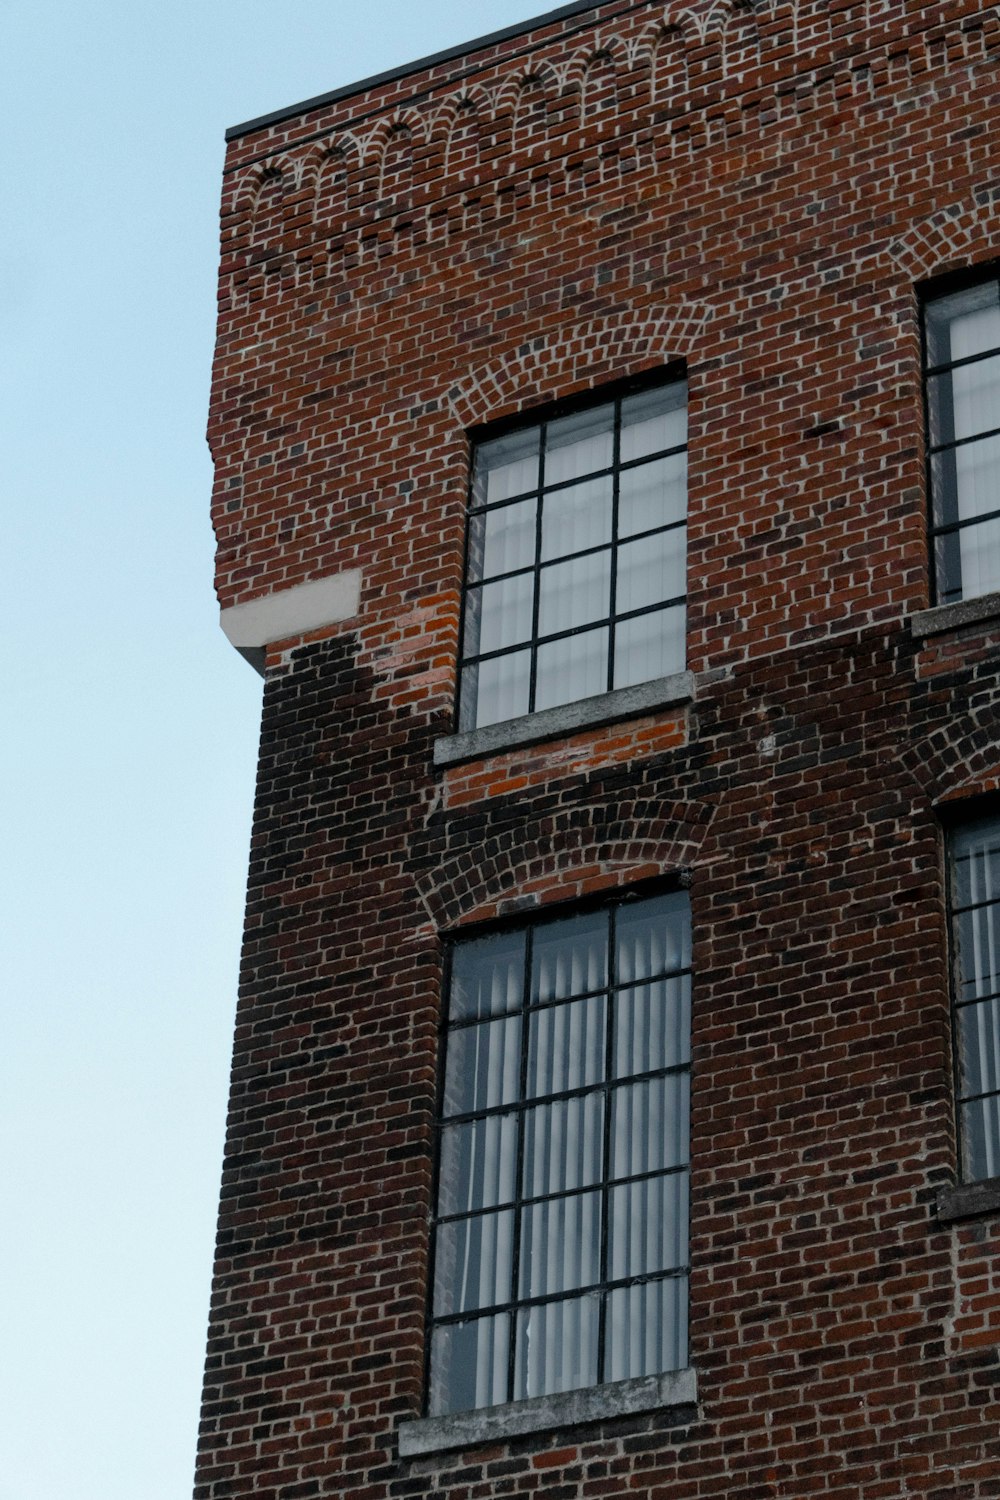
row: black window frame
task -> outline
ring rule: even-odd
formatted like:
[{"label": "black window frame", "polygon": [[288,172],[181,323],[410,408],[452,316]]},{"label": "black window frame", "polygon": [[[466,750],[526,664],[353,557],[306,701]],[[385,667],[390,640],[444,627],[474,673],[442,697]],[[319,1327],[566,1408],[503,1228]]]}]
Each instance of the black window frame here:
[{"label": "black window frame", "polygon": [[[423,1415],[427,1417],[457,1416],[470,1411],[486,1413],[526,1398],[515,1396],[519,1310],[596,1293],[600,1298],[595,1382],[566,1390],[597,1390],[625,1377],[604,1377],[609,1298],[613,1291],[670,1280],[684,1282],[684,1359],[650,1375],[672,1373],[690,1366],[690,1207],[691,1139],[690,1110],[693,1075],[694,962],[689,881],[658,878],[621,891],[610,892],[510,919],[502,919],[443,934],[442,1001],[439,1020],[437,1089],[434,1128],[434,1160],[425,1327]],[[449,1034],[481,1023],[483,1017],[471,1017],[456,1025],[449,1018],[453,959],[458,946],[483,938],[524,932],[525,938],[521,1007],[503,1015],[521,1017],[518,1094],[514,1102],[465,1114],[444,1113]],[[614,965],[617,914],[624,908],[669,895],[684,897],[688,930],[688,964],[665,972],[663,978],[688,982],[687,1060],[678,1064],[616,1077],[610,1065],[614,1045],[613,996],[623,989],[657,981],[617,981]],[[523,1207],[595,1191],[601,1194],[599,1281],[535,1296],[522,1296],[519,1281],[520,1215]],[[609,1197],[615,1190],[644,1180],[684,1174],[688,1180],[683,1209],[687,1248],[681,1264],[666,1270],[613,1279],[609,1278]],[[603,1095],[601,1176],[595,1182],[534,1196],[523,1193],[524,1120],[529,1111],[556,1099],[562,1101],[599,1092]],[[435,1316],[435,1301],[439,1226],[476,1215],[511,1211],[514,1240],[508,1302]],[[676,1165],[616,1178],[610,1170],[611,1118],[610,1097],[614,1088],[672,1076],[685,1076],[688,1090],[683,1159]],[[453,1214],[440,1214],[442,1157],[441,1140],[445,1128],[467,1120],[507,1112],[517,1117],[517,1140],[512,1198],[495,1206]],[[601,1080],[549,1095],[528,1095],[525,1085],[531,1014],[603,995],[606,1005],[603,1073]],[[505,1401],[442,1412],[432,1412],[434,1332],[437,1328],[507,1312],[507,1385]],[[608,920],[608,970],[604,989],[536,1002],[530,999],[534,934],[562,922],[604,912]]]},{"label": "black window frame", "polygon": [[1000,1148],[998,1154],[997,1172],[989,1175],[976,1174],[970,1168],[970,1142],[964,1116],[964,1106],[986,1099],[997,1099],[1000,1110],[1000,1079],[997,1088],[966,1092],[964,1085],[964,1047],[961,1026],[961,1013],[976,1005],[996,999],[1000,1006],[1000,987],[986,996],[974,995],[966,999],[962,998],[962,987],[965,977],[960,936],[961,917],[968,912],[993,906],[1000,907],[1000,893],[997,898],[961,904],[957,898],[957,842],[962,836],[994,825],[1000,843],[1000,796],[991,792],[954,812],[950,809],[944,826],[945,848],[947,934],[949,958],[949,987],[952,1051],[953,1103],[958,1160],[958,1177],[964,1188],[973,1188],[985,1184],[1000,1184]]},{"label": "black window frame", "polygon": [[[919,309],[921,364],[921,390],[924,431],[924,460],[928,555],[931,601],[934,606],[962,603],[984,595],[965,590],[964,583],[958,591],[945,589],[942,579],[947,567],[939,558],[939,549],[961,533],[992,521],[1000,521],[1000,507],[963,519],[958,514],[939,523],[935,520],[939,504],[934,475],[934,460],[940,455],[991,437],[1000,437],[1000,427],[973,434],[965,438],[933,444],[930,393],[931,380],[967,366],[1000,356],[1000,346],[962,359],[930,364],[928,325],[928,313],[933,304],[952,296],[991,284],[996,285],[1000,296],[1000,261],[995,261],[955,271],[918,285],[916,290]],[[953,597],[943,598],[946,591]],[[961,578],[960,565],[956,575]]]},{"label": "black window frame", "polygon": [[[477,426],[468,431],[468,479],[456,681],[453,716],[456,733],[473,731],[547,711],[536,707],[539,646],[601,629],[608,629],[606,682],[602,693],[614,692],[615,632],[620,623],[677,607],[684,608],[684,634],[686,642],[688,588],[686,567],[683,594],[621,613],[616,611],[617,572],[616,557],[618,546],[668,531],[684,529],[686,553],[688,515],[686,482],[683,520],[618,538],[620,475],[630,469],[690,451],[686,431],[684,443],[620,463],[621,404],[628,398],[675,385],[684,387],[686,413],[690,391],[686,362],[677,361],[597,388],[573,397],[558,399],[507,418]],[[485,443],[541,428],[539,482],[532,490],[494,502],[494,506],[513,506],[532,496],[542,497],[596,478],[612,476],[611,541],[542,560],[542,503],[536,507],[534,563],[485,580],[469,578],[474,519],[494,507],[475,504],[476,454]],[[539,635],[540,573],[544,568],[607,550],[611,553],[609,614],[543,636]],[[615,403],[612,464],[607,468],[546,488],[544,469],[544,435],[549,424]],[[469,593],[478,587],[527,572],[533,573],[532,626],[530,637],[504,647],[466,655]],[[527,649],[531,652],[528,705],[522,714],[482,722],[463,719],[463,688],[468,667],[514,655]],[[677,671],[685,670],[686,652]],[[587,701],[579,697],[566,702]]]}]

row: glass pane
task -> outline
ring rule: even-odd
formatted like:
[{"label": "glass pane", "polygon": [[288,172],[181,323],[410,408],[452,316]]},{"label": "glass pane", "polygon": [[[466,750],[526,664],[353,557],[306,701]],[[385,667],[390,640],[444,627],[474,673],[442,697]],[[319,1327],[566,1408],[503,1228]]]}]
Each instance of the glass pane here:
[{"label": "glass pane", "polygon": [[545,486],[570,480],[610,467],[613,460],[613,439],[614,405],[609,404],[549,423],[546,432],[545,463]]},{"label": "glass pane", "polygon": [[616,613],[623,613],[684,596],[686,589],[686,534],[684,528],[676,528],[621,545],[617,552],[617,580]]},{"label": "glass pane", "polygon": [[601,1198],[599,1191],[548,1200],[522,1209],[520,1260],[520,1296],[524,1298],[547,1295],[576,1289],[597,1282],[600,1274]]},{"label": "glass pane", "polygon": [[620,458],[623,463],[650,453],[682,445],[686,442],[687,434],[686,384],[682,381],[623,399],[621,406]]},{"label": "glass pane", "polygon": [[523,1310],[518,1314],[514,1397],[519,1399],[588,1387],[598,1383],[598,1335],[600,1300],[596,1293],[580,1298],[571,1298]]},{"label": "glass pane", "polygon": [[601,989],[606,986],[608,970],[608,919],[605,912],[597,912],[543,925],[536,928],[533,945],[531,997],[533,1001],[557,1000]]},{"label": "glass pane", "polygon": [[[1000,590],[1000,518],[979,523],[963,530],[958,533],[961,562],[962,598],[971,598]],[[1000,508],[1000,495],[998,495],[998,508]]]},{"label": "glass pane", "polygon": [[686,1164],[688,1156],[689,1074],[681,1073],[620,1087],[613,1090],[611,1131],[612,1177],[620,1178]]},{"label": "glass pane", "polygon": [[617,623],[615,639],[614,687],[619,688],[664,677],[684,670],[686,658],[685,626],[686,622],[686,606],[681,604]]},{"label": "glass pane", "polygon": [[963,1140],[966,1180],[976,1181],[1000,1176],[1000,1095],[993,1095],[962,1105]]},{"label": "glass pane", "polygon": [[473,581],[532,566],[535,559],[537,501],[533,500],[498,507],[472,516],[469,525],[468,578]]},{"label": "glass pane", "polygon": [[691,966],[691,949],[689,899],[684,891],[676,891],[619,908],[616,918],[616,979],[620,984],[657,977]]},{"label": "glass pane", "polygon": [[1000,990],[1000,903],[961,912],[958,918],[960,977],[960,999],[964,1001],[987,997]]},{"label": "glass pane", "polygon": [[602,1081],[604,1074],[606,1000],[603,994],[590,999],[544,1009],[530,1015],[529,1026],[526,1095],[530,1098],[576,1089]]},{"label": "glass pane", "polygon": [[931,424],[931,442],[935,444],[964,439],[1000,427],[1000,357],[980,360],[929,380],[928,393]]},{"label": "glass pane", "polygon": [[464,651],[466,657],[501,649],[531,638],[534,589],[534,573],[528,572],[472,588],[467,592]]},{"label": "glass pane", "polygon": [[535,1197],[589,1185],[599,1180],[602,1174],[604,1101],[602,1093],[598,1092],[527,1110],[524,1128],[523,1192],[525,1197]]},{"label": "glass pane", "polygon": [[520,1085],[520,1052],[521,1016],[514,1017],[456,1029],[449,1034],[446,1045],[445,1085],[442,1111],[445,1116],[479,1111],[518,1100]]},{"label": "glass pane", "polygon": [[968,357],[1000,346],[1000,300],[997,283],[992,281],[930,302],[926,308],[926,321],[929,365],[933,366]]},{"label": "glass pane", "polygon": [[959,1009],[961,1091],[964,1096],[1000,1091],[1000,1000],[994,999],[984,1003],[965,1006]]},{"label": "glass pane", "polygon": [[497,1214],[489,1214],[440,1225],[437,1232],[435,1252],[434,1316],[439,1317],[493,1306],[511,1301],[511,1281],[514,1213],[508,1210]]},{"label": "glass pane", "polygon": [[602,545],[611,541],[613,488],[611,475],[546,494],[543,501],[541,560],[546,561],[594,546]]},{"label": "glass pane", "polygon": [[573,628],[599,618],[606,618],[610,610],[610,585],[611,553],[611,549],[543,567],[539,575],[540,602],[539,611],[539,631],[542,636]]},{"label": "glass pane", "polygon": [[622,537],[685,520],[687,505],[687,454],[682,453],[625,470],[620,474],[618,535]]},{"label": "glass pane", "polygon": [[604,1379],[613,1381],[685,1368],[688,1359],[687,1310],[687,1277],[675,1277],[663,1281],[613,1291],[609,1296]]},{"label": "glass pane", "polygon": [[507,1401],[508,1352],[509,1348],[509,1315],[505,1313],[491,1318],[482,1318],[437,1328],[432,1335],[429,1409],[432,1416],[498,1404]]},{"label": "glass pane", "polygon": [[521,1004],[525,957],[525,931],[516,931],[463,942],[453,947],[451,956],[449,1016],[452,1020],[494,1015],[515,1009]]},{"label": "glass pane", "polygon": [[460,730],[464,731],[506,721],[528,713],[529,705],[531,652],[526,649],[479,663],[463,670]]},{"label": "glass pane", "polygon": [[440,1216],[473,1212],[512,1201],[514,1194],[517,1141],[516,1114],[507,1114],[442,1128],[441,1135],[438,1212]]},{"label": "glass pane", "polygon": [[481,444],[476,448],[473,492],[474,504],[493,503],[537,488],[539,473],[540,429],[535,427]]},{"label": "glass pane", "polygon": [[608,650],[609,630],[604,627],[541,645],[537,654],[535,709],[540,710],[607,692]]},{"label": "glass pane", "polygon": [[938,604],[946,604],[962,599],[961,552],[957,533],[950,533],[933,539],[934,565]]},{"label": "glass pane", "polygon": [[614,1281],[680,1268],[686,1265],[688,1257],[688,1177],[686,1171],[665,1176],[651,1178],[612,1189],[611,1197],[609,1232],[609,1279]]},{"label": "glass pane", "polygon": [[615,1077],[621,1078],[669,1067],[686,1065],[690,1060],[690,978],[685,976],[645,984],[637,988],[619,991],[615,1001],[615,1030],[613,1072]]},{"label": "glass pane", "polygon": [[1000,508],[1000,435],[969,443],[953,451],[959,519],[968,519]]},{"label": "glass pane", "polygon": [[956,832],[952,841],[955,884],[954,898],[956,906],[962,907],[987,901],[1000,900],[1000,818],[977,822]]}]

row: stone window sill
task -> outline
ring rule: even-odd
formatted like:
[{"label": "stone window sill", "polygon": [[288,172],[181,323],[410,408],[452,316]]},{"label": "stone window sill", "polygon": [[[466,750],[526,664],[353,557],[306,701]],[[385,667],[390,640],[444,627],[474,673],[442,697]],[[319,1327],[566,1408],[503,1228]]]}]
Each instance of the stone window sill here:
[{"label": "stone window sill", "polygon": [[977,1182],[960,1184],[940,1190],[935,1207],[936,1218],[943,1223],[949,1223],[991,1214],[1000,1214],[1000,1177]]},{"label": "stone window sill", "polygon": [[602,694],[493,725],[440,738],[434,742],[434,766],[442,768],[524,746],[571,735],[581,730],[605,725],[690,701],[694,695],[694,675],[688,671]]},{"label": "stone window sill", "polygon": [[469,1448],[502,1441],[510,1438],[666,1408],[693,1408],[697,1401],[696,1371],[690,1369],[618,1382],[591,1388],[530,1399],[496,1407],[403,1423],[400,1428],[400,1457],[411,1458],[455,1448]]},{"label": "stone window sill", "polygon": [[1000,619],[1000,593],[992,593],[914,613],[909,618],[911,634],[914,638],[921,639],[980,623]]}]

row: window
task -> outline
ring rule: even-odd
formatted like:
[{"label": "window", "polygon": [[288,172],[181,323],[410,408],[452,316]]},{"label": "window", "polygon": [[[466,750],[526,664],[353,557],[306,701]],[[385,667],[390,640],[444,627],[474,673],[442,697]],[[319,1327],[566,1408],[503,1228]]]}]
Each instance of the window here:
[{"label": "window", "polygon": [[951,893],[955,996],[956,1069],[964,1175],[967,1182],[1000,1177],[1000,816],[992,816],[960,827],[951,838]]},{"label": "window", "polygon": [[430,1339],[429,1411],[434,1416],[678,1369],[687,1363],[688,1124],[690,1056],[690,927],[686,892],[673,892],[456,944],[451,951],[438,1148],[438,1190]]},{"label": "window", "polygon": [[968,289],[937,297],[925,305],[925,340],[929,483],[931,503],[931,534],[937,603],[944,604],[1000,590],[1000,283],[994,279]]},{"label": "window", "polygon": [[676,380],[478,442],[474,452],[468,536],[459,713],[459,731],[481,727],[682,671],[685,665],[686,522],[686,385]]}]

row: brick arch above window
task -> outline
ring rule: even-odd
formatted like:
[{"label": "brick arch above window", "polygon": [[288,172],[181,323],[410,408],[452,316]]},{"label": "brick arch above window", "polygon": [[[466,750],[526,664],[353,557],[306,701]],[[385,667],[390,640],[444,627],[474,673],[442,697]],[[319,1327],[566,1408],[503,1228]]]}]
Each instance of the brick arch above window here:
[{"label": "brick arch above window", "polygon": [[915,283],[995,257],[1000,231],[1000,186],[983,184],[970,198],[948,205],[926,219],[913,224],[904,235],[890,247],[890,252],[898,267],[911,282]]},{"label": "brick arch above window", "polygon": [[416,880],[425,909],[437,929],[455,929],[471,924],[538,911],[556,903],[576,901],[593,894],[612,894],[647,879],[666,877],[682,878],[696,867],[716,809],[702,803],[667,805],[655,798],[650,802],[648,820],[637,811],[635,827],[645,829],[644,836],[608,842],[597,827],[579,827],[572,818],[554,813],[547,830],[541,826],[529,850],[507,851],[500,840],[492,841],[484,818],[484,840],[471,848],[450,854],[432,871],[418,871]]},{"label": "brick arch above window", "polygon": [[598,386],[603,382],[640,373],[650,368],[692,358],[711,310],[704,303],[684,302],[664,310],[654,309],[617,317],[590,320],[573,325],[561,324],[557,330],[526,340],[471,371],[450,390],[448,398],[458,424],[467,429],[513,415],[545,399]]}]

